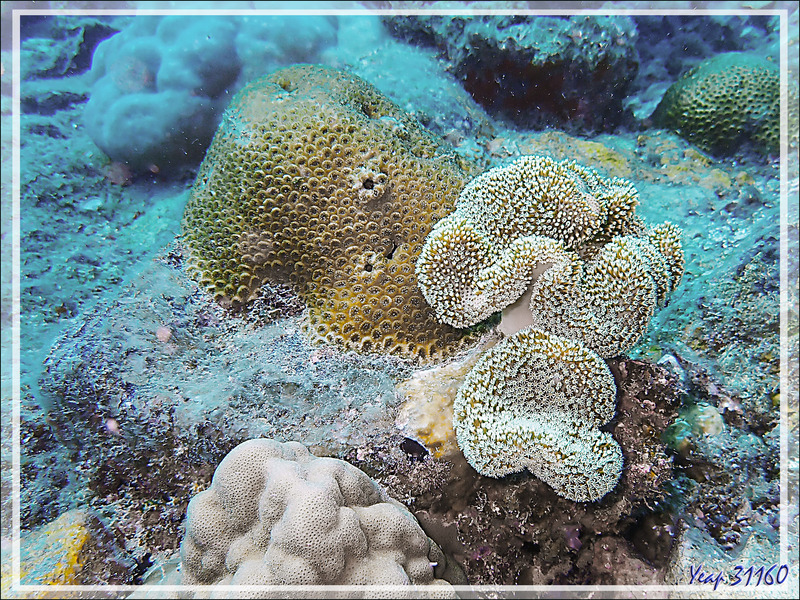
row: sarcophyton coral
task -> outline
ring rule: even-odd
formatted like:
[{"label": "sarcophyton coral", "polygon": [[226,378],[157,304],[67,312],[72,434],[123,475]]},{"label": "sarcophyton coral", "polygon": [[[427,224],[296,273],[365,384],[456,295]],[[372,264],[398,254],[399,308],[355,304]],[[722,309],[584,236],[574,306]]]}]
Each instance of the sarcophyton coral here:
[{"label": "sarcophyton coral", "polygon": [[523,157],[506,167],[491,170],[469,183],[460,195],[454,212],[436,225],[426,241],[416,267],[422,292],[441,320],[463,328],[497,311],[505,310],[500,329],[511,336],[487,352],[468,375],[454,402],[454,427],[464,456],[481,474],[496,477],[528,468],[566,498],[583,501],[599,499],[614,487],[622,469],[622,455],[614,439],[598,429],[613,417],[615,398],[614,382],[602,359],[625,353],[644,332],[654,311],[683,276],[683,259],[679,230],[668,222],[650,230],[634,215],[639,196],[629,181],[604,178],[571,162],[557,162],[547,157]]},{"label": "sarcophyton coral", "polygon": [[614,487],[621,473],[622,451],[611,435],[599,430],[613,418],[616,401],[616,388],[610,370],[598,355],[576,342],[527,327],[486,352],[467,376],[454,404],[454,422],[458,443],[469,463],[481,473],[498,477],[527,468],[563,496],[579,501],[600,498]]},{"label": "sarcophyton coral", "polygon": [[637,232],[643,228],[634,215],[639,196],[629,182],[616,178],[607,180],[572,162],[557,162],[547,157],[529,156],[519,159],[508,167],[490,170],[469,183],[461,193],[454,212],[436,224],[421,253],[416,268],[423,293],[441,321],[457,327],[464,327],[481,320],[511,304],[526,291],[534,278],[552,264],[579,260],[573,252],[579,249],[588,250],[608,241],[614,236]]},{"label": "sarcophyton coral", "polygon": [[779,71],[776,65],[760,56],[744,53],[724,53],[704,61],[689,71],[668,89],[652,116],[654,124],[673,130],[702,149],[718,154],[730,154],[739,149],[743,142],[751,142],[756,149],[764,153],[777,153],[780,133]]},{"label": "sarcophyton coral", "polygon": [[444,578],[449,567],[442,551],[423,531],[416,519],[403,505],[388,496],[380,486],[357,468],[341,460],[313,457],[303,445],[295,442],[281,443],[263,438],[241,443],[227,455],[216,469],[211,487],[193,498],[187,509],[186,535],[181,544],[183,584],[278,585],[444,585],[441,596],[452,596],[451,589]]},{"label": "sarcophyton coral", "polygon": [[[545,271],[532,286],[528,304],[534,326],[552,333],[578,340],[606,359],[628,351],[643,334],[657,305],[662,304],[682,276],[683,261],[678,230],[672,224],[664,224],[641,237],[621,236],[608,243],[591,260],[583,261],[575,255]],[[664,255],[653,241],[663,240],[666,247]]]},{"label": "sarcophyton coral", "polygon": [[287,283],[308,303],[308,329],[329,342],[353,349],[426,359],[443,355],[462,338],[462,332],[438,322],[417,288],[414,264],[430,228],[451,209],[467,178],[464,171],[448,152],[448,148],[366,82],[348,73],[324,67],[302,65],[280,70],[245,87],[232,101],[202,165],[186,208],[183,227],[190,265],[208,291],[224,304],[240,308],[256,299],[263,282]]}]

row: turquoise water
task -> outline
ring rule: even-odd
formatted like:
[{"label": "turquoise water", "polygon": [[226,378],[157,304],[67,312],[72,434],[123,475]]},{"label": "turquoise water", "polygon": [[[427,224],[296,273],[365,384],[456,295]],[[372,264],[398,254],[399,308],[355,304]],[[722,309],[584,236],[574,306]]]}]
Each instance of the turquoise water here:
[{"label": "turquoise water", "polygon": [[[343,459],[361,468],[411,511],[471,584],[687,584],[692,564],[729,572],[741,555],[754,566],[781,564],[779,511],[796,534],[796,488],[781,507],[781,473],[797,483],[797,371],[797,324],[797,11],[787,14],[789,121],[782,199],[780,155],[745,132],[732,153],[715,153],[684,132],[660,128],[650,117],[669,86],[702,61],[724,52],[743,52],[780,65],[779,15],[512,15],[448,18],[377,15],[236,16],[26,15],[20,17],[20,48],[11,48],[6,32],[15,4],[3,5],[3,589],[5,594],[13,509],[12,442],[18,433],[21,447],[20,527],[34,533],[75,508],[90,515],[92,539],[114,538],[86,554],[82,572],[63,577],[66,583],[139,585],[150,568],[176,564],[188,500],[209,485],[215,465],[239,442],[256,437],[301,441],[315,454]],[[649,224],[669,220],[681,228],[686,274],[628,356],[651,365],[672,382],[641,401],[677,397],[660,443],[669,466],[657,497],[623,506],[623,493],[603,505],[537,504],[528,497],[543,490],[527,472],[496,481],[478,477],[460,457],[435,456],[424,433],[409,437],[395,425],[404,399],[395,386],[420,370],[437,366],[311,344],[304,330],[304,302],[288,289],[270,288],[260,309],[232,314],[199,289],[187,270],[187,254],[179,239],[184,208],[203,157],[230,101],[247,82],[297,62],[328,65],[362,78],[450,146],[452,155],[479,173],[530,153],[575,160],[605,177],[625,177],[639,190],[638,214]],[[58,537],[52,532],[23,544],[24,583],[55,582],[45,540]],[[11,181],[19,183],[19,306],[13,296]],[[19,310],[19,389],[11,375],[12,326]],[[13,115],[11,55],[19,56],[20,115]],[[12,115],[19,117],[19,169],[12,169]],[[790,452],[781,463],[781,406]],[[7,418],[18,400],[20,430]],[[608,559],[621,567],[609,575],[600,565]],[[552,530],[545,527],[544,506],[554,513]],[[788,552],[796,582],[797,547]],[[615,520],[602,511],[612,505],[621,511]]]}]

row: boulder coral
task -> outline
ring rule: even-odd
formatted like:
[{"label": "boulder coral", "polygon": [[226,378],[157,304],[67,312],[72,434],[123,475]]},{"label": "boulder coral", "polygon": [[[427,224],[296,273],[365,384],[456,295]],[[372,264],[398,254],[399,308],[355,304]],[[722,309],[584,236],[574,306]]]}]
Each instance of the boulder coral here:
[{"label": "boulder coral", "polygon": [[166,175],[183,172],[180,167],[195,166],[199,163],[233,94],[247,81],[288,63],[314,60],[323,49],[336,41],[336,23],[331,17],[169,15],[165,16],[137,16],[118,34],[99,44],[92,60],[90,99],[84,113],[84,124],[94,143],[113,160],[124,163],[134,171],[158,171]]},{"label": "boulder coral", "polygon": [[774,154],[778,152],[780,132],[779,69],[775,64],[758,55],[736,52],[717,55],[704,61],[686,73],[668,89],[651,117],[656,125],[673,130],[681,136],[706,151],[721,155],[737,152],[743,143],[749,143],[760,152]]},{"label": "boulder coral", "polygon": [[185,210],[183,233],[190,268],[205,289],[224,305],[244,309],[258,297],[263,283],[287,284],[306,302],[308,309],[307,331],[314,337],[343,348],[426,360],[447,355],[461,344],[464,332],[439,322],[417,288],[414,263],[433,224],[449,212],[468,177],[468,167],[455,159],[452,149],[430,133],[369,84],[347,72],[319,66],[301,65],[279,70],[246,86],[233,100],[200,169]]},{"label": "boulder coral", "polygon": [[187,509],[186,534],[181,545],[183,584],[278,585],[424,585],[443,586],[441,597],[455,597],[444,575],[449,575],[447,560],[439,547],[426,535],[413,515],[363,472],[343,460],[314,457],[303,445],[296,442],[282,443],[267,439],[254,439],[238,445],[219,463],[210,488],[193,497]]},{"label": "boulder coral", "polygon": [[598,500],[615,486],[622,469],[622,455],[614,439],[598,430],[614,416],[615,386],[603,360],[627,352],[644,332],[656,308],[680,282],[684,263],[679,230],[668,222],[650,229],[634,214],[639,195],[625,179],[606,179],[572,162],[558,162],[546,157],[523,157],[508,166],[491,170],[466,185],[453,213],[437,224],[426,240],[415,269],[424,295],[442,321],[463,328],[506,308],[500,329],[510,337],[488,351],[467,377],[454,402],[454,425],[460,446],[470,464],[484,475],[498,477],[528,468],[562,496],[579,501]]}]

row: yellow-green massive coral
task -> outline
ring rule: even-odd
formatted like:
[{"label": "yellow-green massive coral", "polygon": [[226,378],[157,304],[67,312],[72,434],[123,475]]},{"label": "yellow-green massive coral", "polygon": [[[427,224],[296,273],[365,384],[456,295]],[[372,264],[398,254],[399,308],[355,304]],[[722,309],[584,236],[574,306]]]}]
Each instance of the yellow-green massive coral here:
[{"label": "yellow-green massive coral", "polygon": [[205,288],[222,303],[242,308],[254,300],[265,282],[289,284],[308,306],[308,328],[312,334],[342,347],[425,359],[447,355],[463,337],[460,331],[437,321],[416,285],[414,263],[433,224],[449,212],[466,181],[466,174],[450,149],[366,82],[348,73],[325,67],[302,65],[283,69],[247,85],[232,101],[202,165],[186,208],[183,227],[189,265]]},{"label": "yellow-green massive coral", "polygon": [[453,213],[438,223],[428,237],[415,267],[423,294],[443,322],[465,328],[499,310],[526,317],[503,329],[510,337],[490,350],[468,375],[454,403],[454,427],[464,456],[481,474],[496,477],[528,468],[565,498],[582,501],[599,499],[614,487],[622,469],[622,453],[613,438],[598,429],[614,415],[615,386],[603,359],[626,352],[644,332],[654,311],[679,282],[684,271],[679,229],[668,223],[649,229],[634,215],[639,196],[629,181],[604,178],[572,162],[558,162],[546,157],[523,157],[506,167],[493,169],[464,187]]},{"label": "yellow-green massive coral", "polygon": [[779,71],[776,65],[760,56],[739,52],[721,54],[704,61],[689,71],[669,88],[653,114],[653,120],[656,125],[671,129],[704,150],[720,154],[729,154],[736,151],[746,141],[752,142],[755,148],[765,153],[777,153],[780,133]]}]

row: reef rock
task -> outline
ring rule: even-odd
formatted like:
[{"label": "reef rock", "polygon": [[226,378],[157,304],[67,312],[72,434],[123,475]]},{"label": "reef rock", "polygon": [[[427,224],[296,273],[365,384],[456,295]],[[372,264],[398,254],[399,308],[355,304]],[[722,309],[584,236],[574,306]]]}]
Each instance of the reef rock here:
[{"label": "reef rock", "polygon": [[[396,379],[407,375],[409,369],[397,360],[372,358],[311,347],[300,330],[297,317],[288,316],[277,324],[262,324],[252,312],[249,320],[232,317],[199,290],[180,268],[180,254],[174,250],[162,261],[154,261],[122,288],[118,300],[99,307],[57,341],[45,363],[37,396],[51,402],[47,426],[24,423],[26,444],[37,457],[22,468],[23,488],[40,491],[28,501],[49,515],[61,489],[74,480],[81,491],[88,489],[103,503],[122,503],[137,511],[142,503],[163,502],[143,536],[154,548],[174,542],[181,517],[172,517],[194,488],[209,478],[207,464],[217,464],[234,445],[254,437],[302,440],[320,454],[335,455],[350,447],[361,447],[393,428]],[[36,465],[56,446],[70,457],[53,462],[46,474]],[[54,483],[43,490],[38,480],[46,475]],[[274,310],[272,303],[261,303],[268,317]],[[282,292],[275,302],[286,307]],[[77,463],[82,477],[73,476]]]},{"label": "reef rock", "polygon": [[[623,459],[622,475],[617,486],[598,501],[580,504],[559,495],[543,481],[524,473],[511,474],[499,479],[480,475],[457,453],[439,459],[432,454],[420,461],[407,458],[393,440],[381,440],[381,444],[348,452],[347,459],[384,485],[394,498],[410,498],[410,507],[429,536],[462,566],[470,584],[563,585],[599,581],[606,584],[662,583],[675,532],[675,519],[666,500],[673,471],[672,461],[660,436],[675,417],[680,401],[678,382],[663,368],[641,361],[611,358],[608,362],[618,393],[616,416],[606,427],[621,448]],[[621,559],[610,568],[602,567],[616,557]],[[651,530],[653,523],[659,526],[657,538]],[[433,390],[439,389],[431,376]]]},{"label": "reef rock", "polygon": [[454,71],[474,98],[491,114],[523,127],[544,128],[549,126],[571,130],[605,130],[613,128],[621,121],[623,100],[627,87],[636,74],[638,63],[635,47],[636,28],[632,18],[624,16],[615,17],[579,15],[564,18],[541,16],[505,15],[412,15],[386,17],[384,21],[390,31],[401,39],[437,46],[453,64]]}]

